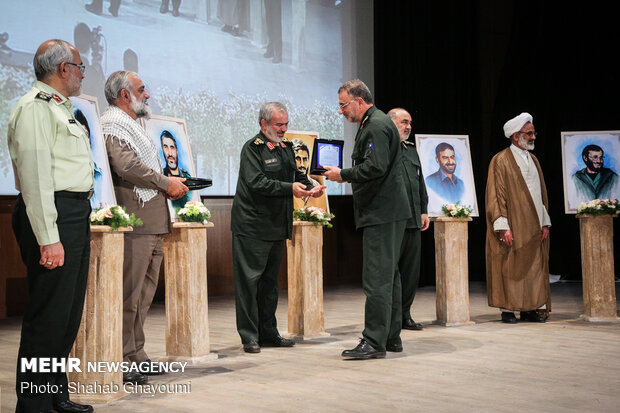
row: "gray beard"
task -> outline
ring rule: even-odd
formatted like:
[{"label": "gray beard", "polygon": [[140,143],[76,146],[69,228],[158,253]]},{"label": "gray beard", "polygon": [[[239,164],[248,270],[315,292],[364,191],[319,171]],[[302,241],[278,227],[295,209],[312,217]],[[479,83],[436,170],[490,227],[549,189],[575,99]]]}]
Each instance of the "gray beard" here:
[{"label": "gray beard", "polygon": [[142,102],[138,101],[136,97],[131,93],[130,92],[131,100],[131,108],[136,114],[137,118],[144,117],[150,117],[152,113],[151,109],[146,102]]},{"label": "gray beard", "polygon": [[518,142],[521,147],[529,151],[534,150],[535,144],[533,143],[530,144],[527,139],[522,136],[520,136]]}]

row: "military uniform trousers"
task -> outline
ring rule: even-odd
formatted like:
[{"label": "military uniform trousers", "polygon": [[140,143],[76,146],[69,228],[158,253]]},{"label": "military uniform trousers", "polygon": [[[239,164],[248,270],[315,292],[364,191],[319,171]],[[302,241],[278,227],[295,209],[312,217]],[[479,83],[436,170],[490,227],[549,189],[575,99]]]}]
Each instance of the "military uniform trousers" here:
[{"label": "military uniform trousers", "polygon": [[401,344],[400,334],[402,326],[402,296],[400,276],[398,270],[398,263],[406,220],[388,223],[368,226],[363,228],[363,262],[362,285],[366,297],[365,310],[365,325],[363,336],[369,344],[379,351],[385,351],[387,344]]},{"label": "military uniform trousers", "polygon": [[402,320],[411,319],[411,306],[415,297],[420,277],[421,251],[421,230],[418,228],[407,228],[405,231],[400,252],[400,258],[398,263],[398,267],[401,278],[402,290]]},{"label": "military uniform trousers", "polygon": [[278,277],[284,249],[284,240],[271,241],[259,240],[233,234],[233,258],[235,289],[237,329],[243,344],[253,341],[257,342],[278,337],[277,322],[275,315],[278,298]]},{"label": "military uniform trousers", "polygon": [[145,337],[144,332],[144,324],[156,290],[163,256],[164,234],[137,234],[125,233],[124,240],[123,285],[123,360],[130,362],[141,362],[149,359],[144,350]]},{"label": "military uniform trousers", "polygon": [[[58,216],[56,222],[65,254],[63,266],[49,270],[39,264],[40,256],[40,248],[30,225],[26,212],[26,206],[20,194],[13,210],[12,221],[13,230],[19,246],[22,258],[27,270],[29,301],[23,318],[16,379],[17,403],[16,412],[38,412],[52,409],[53,405],[69,399],[67,375],[63,372],[49,373],[21,372],[21,359],[48,357],[53,358],[68,358],[81,322],[88,276],[90,249],[90,234],[89,217],[91,209],[89,200],[55,197],[55,204]],[[32,393],[24,386],[47,386],[57,385],[58,393]]]}]

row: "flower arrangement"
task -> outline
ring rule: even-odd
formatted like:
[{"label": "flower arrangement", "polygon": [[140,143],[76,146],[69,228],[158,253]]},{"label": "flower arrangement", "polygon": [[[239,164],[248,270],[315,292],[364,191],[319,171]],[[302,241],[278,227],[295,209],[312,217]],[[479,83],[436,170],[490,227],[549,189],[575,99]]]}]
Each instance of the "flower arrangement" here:
[{"label": "flower arrangement", "polygon": [[125,207],[121,207],[117,205],[110,206],[101,206],[90,214],[90,221],[91,225],[107,225],[111,227],[111,231],[116,231],[119,227],[134,226],[142,226],[143,224],[142,220],[135,217],[135,214],[127,215]]},{"label": "flower arrangement", "polygon": [[299,221],[304,221],[313,222],[315,227],[319,225],[325,226],[331,229],[333,226],[330,221],[335,217],[335,215],[327,212],[320,208],[310,206],[312,207],[305,207],[298,210],[294,210],[293,215],[294,220]]},{"label": "flower arrangement", "polygon": [[612,200],[608,199],[595,199],[588,202],[581,203],[578,208],[577,213],[579,214],[602,215],[614,215],[620,213],[620,205],[617,199]]},{"label": "flower arrangement", "polygon": [[459,218],[463,220],[468,217],[472,211],[471,207],[467,206],[461,206],[458,201],[454,204],[443,204],[442,209],[445,215],[452,217]]},{"label": "flower arrangement", "polygon": [[185,203],[184,207],[176,209],[177,215],[182,221],[187,222],[198,222],[206,224],[211,217],[211,213],[202,202],[196,201],[189,201]]}]

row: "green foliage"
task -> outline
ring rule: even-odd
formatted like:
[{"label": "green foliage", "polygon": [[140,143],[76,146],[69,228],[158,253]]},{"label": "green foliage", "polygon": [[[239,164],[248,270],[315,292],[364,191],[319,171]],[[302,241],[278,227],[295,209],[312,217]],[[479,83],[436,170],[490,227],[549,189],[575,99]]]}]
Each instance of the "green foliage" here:
[{"label": "green foliage", "polygon": [[176,212],[178,217],[185,222],[198,222],[207,223],[211,216],[210,212],[202,202],[190,201],[185,204],[183,208],[178,208]]},{"label": "green foliage", "polygon": [[332,228],[331,219],[335,218],[335,215],[330,213],[325,212],[323,209],[316,207],[305,207],[298,210],[293,210],[293,216],[294,220],[298,221],[302,221],[313,222],[315,227],[319,225],[325,226],[328,228]]},{"label": "green foliage", "polygon": [[115,231],[120,227],[135,227],[143,225],[143,221],[136,217],[134,213],[130,215],[126,213],[126,208],[115,205],[111,206],[104,206],[97,209],[91,213],[90,219],[91,225],[107,225],[111,227],[111,231]]},{"label": "green foliage", "polygon": [[596,199],[588,202],[582,203],[579,206],[577,212],[578,214],[599,215],[617,215],[620,211],[620,205],[617,199],[612,200],[608,199]]},{"label": "green foliage", "polygon": [[452,217],[459,218],[463,220],[469,216],[472,211],[471,206],[460,206],[460,201],[453,204],[445,204],[442,206],[442,210],[446,216]]}]

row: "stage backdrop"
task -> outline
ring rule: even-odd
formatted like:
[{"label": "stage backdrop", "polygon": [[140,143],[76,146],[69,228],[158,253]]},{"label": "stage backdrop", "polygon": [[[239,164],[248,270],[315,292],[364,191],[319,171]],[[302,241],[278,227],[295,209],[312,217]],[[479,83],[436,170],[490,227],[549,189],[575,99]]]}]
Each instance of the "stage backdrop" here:
[{"label": "stage backdrop", "polygon": [[[337,112],[337,90],[344,80],[361,77],[372,86],[372,30],[357,30],[372,25],[372,0],[346,1],[302,0],[282,0],[280,10],[267,10],[263,0],[239,1],[238,16],[240,31],[234,35],[222,30],[225,18],[218,15],[219,3],[229,0],[182,1],[179,16],[160,13],[161,0],[122,1],[117,17],[110,15],[106,1],[99,15],[86,9],[92,0],[0,1],[0,194],[16,194],[6,142],[6,128],[9,116],[18,98],[27,92],[34,82],[32,59],[37,47],[45,40],[55,38],[66,40],[77,47],[86,66],[83,93],[96,97],[103,112],[107,106],[103,91],[105,81],[112,72],[123,69],[138,72],[146,85],[154,114],[186,119],[198,175],[212,177],[214,186],[202,191],[203,195],[234,195],[239,167],[239,152],[244,143],[258,132],[257,114],[262,103],[279,100],[289,108],[290,127],[299,130],[316,130],[325,138],[353,140],[355,133]],[[282,62],[264,56],[267,44],[267,25],[275,19],[281,20]],[[336,194],[345,194],[346,185],[335,185],[328,189]]]}]

